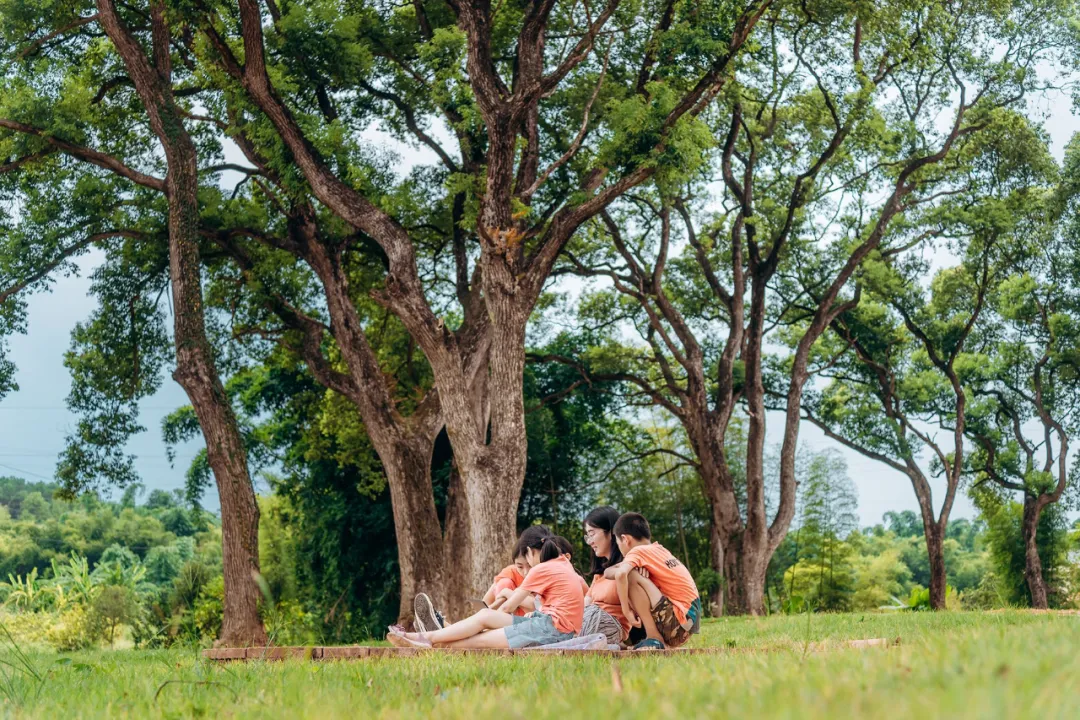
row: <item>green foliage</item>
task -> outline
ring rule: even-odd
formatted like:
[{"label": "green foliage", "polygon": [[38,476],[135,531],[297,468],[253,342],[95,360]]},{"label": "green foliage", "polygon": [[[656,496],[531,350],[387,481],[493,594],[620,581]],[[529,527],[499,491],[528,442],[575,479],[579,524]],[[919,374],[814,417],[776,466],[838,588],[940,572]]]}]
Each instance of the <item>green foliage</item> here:
[{"label": "green foliage", "polygon": [[[999,502],[983,496],[980,501],[988,526],[988,544],[993,571],[996,581],[996,591],[1004,603],[1012,605],[1029,605],[1031,597],[1026,578],[1025,548],[1022,532],[1023,504],[1013,501]],[[1047,584],[1051,607],[1060,607],[1068,601],[1064,591],[1067,556],[1070,544],[1064,514],[1057,505],[1049,505],[1041,514],[1036,535],[1038,554],[1041,561],[1043,577]]]},{"label": "green foliage", "polygon": [[781,597],[801,600],[791,606],[792,610],[807,606],[822,611],[840,611],[850,609],[857,579],[852,566],[852,547],[844,539],[857,528],[857,495],[853,484],[847,475],[846,464],[838,454],[826,452],[802,457],[800,471],[802,492],[794,526],[789,534],[791,550],[780,557],[790,564],[783,577],[784,586],[781,590]]},{"label": "green foliage", "polygon": [[99,590],[90,607],[92,622],[99,623],[110,646],[114,643],[116,629],[121,625],[132,622],[137,616],[139,610],[137,598],[132,588],[120,585],[106,585]]},{"label": "green foliage", "polygon": [[45,634],[45,638],[49,645],[61,652],[68,652],[87,649],[95,645],[102,635],[101,619],[96,614],[96,604],[89,606],[77,602],[58,615],[55,622],[50,626]]}]

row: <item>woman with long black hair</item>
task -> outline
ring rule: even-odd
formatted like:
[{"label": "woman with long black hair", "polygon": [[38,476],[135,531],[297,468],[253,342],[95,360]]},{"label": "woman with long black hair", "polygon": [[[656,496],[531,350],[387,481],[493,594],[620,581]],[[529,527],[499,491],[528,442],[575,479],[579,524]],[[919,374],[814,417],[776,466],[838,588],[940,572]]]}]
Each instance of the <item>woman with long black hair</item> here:
[{"label": "woman with long black hair", "polygon": [[609,506],[601,506],[592,510],[584,519],[584,538],[591,551],[591,565],[589,573],[593,580],[586,596],[581,635],[604,634],[609,644],[618,645],[628,638],[631,624],[623,614],[616,583],[604,577],[604,570],[621,562],[623,558],[612,531],[621,513]]}]

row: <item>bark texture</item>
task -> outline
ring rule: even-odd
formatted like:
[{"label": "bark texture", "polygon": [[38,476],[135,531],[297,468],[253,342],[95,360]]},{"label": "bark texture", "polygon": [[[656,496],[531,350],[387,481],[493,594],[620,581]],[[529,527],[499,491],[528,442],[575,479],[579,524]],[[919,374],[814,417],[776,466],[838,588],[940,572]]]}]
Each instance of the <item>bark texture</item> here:
[{"label": "bark texture", "polygon": [[165,184],[169,211],[170,276],[174,309],[174,328],[177,365],[173,376],[184,389],[198,418],[220,497],[223,541],[224,613],[219,643],[228,646],[264,645],[267,640],[259,614],[260,593],[254,577],[259,573],[258,548],[259,511],[248,470],[246,452],[230,402],[217,372],[212,349],[206,335],[200,276],[197,154],[171,93],[169,34],[163,5],[156,0],[151,5],[153,64],[118,15],[112,0],[97,0],[100,23],[121,57],[146,110],[151,127],[162,144],[168,166]]}]

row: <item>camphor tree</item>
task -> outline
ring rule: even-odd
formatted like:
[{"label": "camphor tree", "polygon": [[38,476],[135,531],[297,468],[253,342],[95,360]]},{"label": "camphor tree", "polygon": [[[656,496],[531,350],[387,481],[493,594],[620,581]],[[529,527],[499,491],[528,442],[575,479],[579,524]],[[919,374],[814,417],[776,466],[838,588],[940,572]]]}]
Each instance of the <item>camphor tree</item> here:
[{"label": "camphor tree", "polygon": [[[549,2],[518,4],[457,3],[387,8],[379,4],[349,9],[365,26],[351,29],[352,57],[362,57],[345,75],[323,76],[320,62],[302,60],[320,52],[319,32],[308,32],[305,43],[291,44],[284,18],[314,11],[304,7],[267,5],[268,17],[255,0],[242,0],[238,16],[230,5],[199,7],[199,25],[209,42],[205,57],[225,73],[225,97],[241,97],[273,166],[299,172],[313,197],[354,232],[346,242],[331,244],[315,233],[286,248],[309,263],[325,290],[330,329],[346,370],[335,388],[354,401],[392,482],[399,544],[410,551],[401,571],[437,596],[476,593],[505,559],[524,472],[526,439],[522,395],[525,327],[558,254],[577,228],[616,198],[657,173],[700,156],[698,116],[718,94],[765,4],[701,14],[667,3],[624,6],[613,0],[601,8]],[[426,289],[419,270],[418,240],[424,228],[410,227],[409,198],[400,205],[356,186],[354,166],[342,162],[337,149],[361,146],[365,141],[336,116],[335,102],[347,108],[379,103],[393,127],[433,149],[448,173],[444,206],[453,209],[445,243],[451,245],[454,311]],[[348,285],[349,252],[364,244],[384,261],[384,274],[369,295],[402,325],[431,368],[432,391],[410,416],[402,416],[371,352]],[[445,546],[430,496],[430,446],[442,426],[453,445],[456,478],[452,512],[447,516]],[[448,152],[423,128],[435,118],[451,127],[458,148]],[[404,436],[414,441],[406,466],[396,460]],[[629,88],[610,84],[630,76],[640,80]],[[333,111],[311,103],[325,94]],[[327,81],[320,90],[304,71]],[[593,103],[605,92],[603,112]],[[671,39],[696,39],[693,47]]]},{"label": "camphor tree", "polygon": [[[708,118],[716,139],[708,168],[686,186],[656,183],[654,191],[634,193],[601,215],[588,242],[571,248],[570,271],[606,282],[584,306],[584,317],[599,328],[610,328],[610,343],[592,351],[591,365],[625,381],[638,401],[663,406],[684,425],[714,514],[713,566],[725,577],[724,611],[763,613],[768,561],[785,536],[795,510],[795,459],[804,389],[813,374],[834,361],[821,338],[831,324],[859,303],[862,290],[861,266],[869,257],[895,255],[925,239],[911,228],[966,184],[963,169],[979,162],[979,134],[1001,124],[1039,82],[1032,68],[1066,46],[1066,27],[1052,19],[1070,16],[1072,5],[1015,3],[997,4],[888,3],[877,6],[803,2],[773,4],[759,23],[756,41]],[[771,516],[766,512],[765,451],[766,409],[771,405],[784,412],[777,507]],[[746,502],[740,503],[725,455],[725,434],[739,407],[746,416]],[[787,342],[793,350],[785,362],[769,364],[766,351]]]},{"label": "camphor tree", "polygon": [[[201,172],[236,169],[247,177],[227,200],[210,182],[200,189],[203,257],[227,257],[234,282],[245,286],[321,383],[353,403],[387,473],[393,497],[405,601],[418,588],[441,598],[451,585],[464,598],[488,581],[505,557],[524,471],[525,439],[521,386],[525,324],[561,248],[580,225],[626,190],[700,156],[701,113],[720,91],[766,3],[700,13],[670,2],[627,5],[612,0],[602,8],[559,3],[341,6],[331,2],[261,5],[245,3],[164,7],[157,40],[170,46],[184,77],[172,91],[178,113],[197,136]],[[65,102],[45,92],[33,118],[13,101],[9,130],[39,138],[41,146],[16,156],[19,171],[39,168],[44,156],[60,150],[138,184],[157,160],[143,149],[147,134],[127,70],[110,67],[95,39],[97,15],[66,8],[30,10],[10,36],[13,62],[69,61]],[[381,186],[362,131],[375,120],[435,153],[441,163],[392,188]],[[373,316],[398,324],[425,359],[430,384],[404,399],[369,337]],[[454,449],[451,508],[441,529],[431,493],[431,450],[444,426]],[[221,162],[221,134],[232,138],[248,162],[242,167]],[[133,428],[129,416],[111,437],[88,432],[82,446],[105,445]],[[149,212],[160,197],[125,198],[124,208]],[[445,124],[457,149],[444,150],[430,124]],[[124,8],[129,26],[145,33],[144,11]],[[100,214],[89,208],[79,217],[100,223]],[[85,247],[62,247],[61,261]]]},{"label": "camphor tree", "polygon": [[[968,422],[976,396],[989,380],[992,364],[986,326],[996,297],[1013,264],[1028,251],[1016,240],[1032,232],[1041,195],[1056,171],[1042,135],[1022,117],[999,109],[946,172],[957,173],[956,192],[945,201],[910,222],[905,234],[918,238],[935,238],[939,248],[951,251],[961,264],[933,271],[932,245],[917,252],[880,252],[864,263],[864,296],[860,305],[836,317],[821,351],[836,353],[838,358],[820,374],[829,383],[812,393],[803,407],[805,416],[842,444],[901,473],[911,481],[918,502],[930,565],[930,603],[935,610],[946,607],[945,537],[952,506],[969,468]],[[930,478],[941,477],[946,488],[936,508]]]},{"label": "camphor tree", "polygon": [[1024,549],[1024,574],[1032,607],[1045,609],[1049,606],[1048,591],[1037,535],[1044,509],[1068,497],[1065,492],[1076,489],[1077,462],[1070,454],[1070,440],[1080,426],[1080,256],[1077,252],[1077,173],[1080,168],[1080,148],[1075,137],[1067,149],[1061,181],[1057,188],[1031,200],[1033,223],[1016,235],[1019,247],[996,290],[984,334],[989,364],[984,383],[974,388],[975,398],[965,430],[974,445],[970,460],[977,493],[993,488],[1007,496],[1021,493],[1023,510],[1020,530]]},{"label": "camphor tree", "polygon": [[[0,123],[8,156],[16,159],[4,166],[4,174],[17,173],[4,185],[10,210],[26,221],[5,233],[6,261],[14,274],[3,295],[18,310],[18,293],[41,286],[53,272],[92,244],[116,249],[115,239],[125,239],[164,247],[174,306],[175,380],[185,389],[199,420],[222,506],[225,612],[220,641],[232,645],[263,643],[266,638],[258,612],[258,591],[253,575],[258,573],[258,509],[235,416],[224,391],[206,333],[200,276],[198,150],[186,127],[174,87],[190,79],[190,68],[184,65],[174,74],[172,41],[175,28],[163,3],[154,0],[144,12],[123,16],[112,0],[101,0],[94,6],[6,6],[4,16],[4,83],[0,100]],[[154,383],[140,384],[137,359],[133,378],[113,372],[107,350],[82,359],[91,385],[130,381],[126,398],[129,409]],[[125,439],[132,430],[128,414],[115,406],[104,409],[100,424],[82,423],[80,433],[104,433],[104,440]],[[123,339],[138,357],[141,320],[149,313],[152,325],[157,319],[137,288],[129,288],[130,334]],[[78,467],[85,458],[70,454],[61,462],[60,475],[69,481],[89,468]],[[123,84],[134,89],[123,106],[101,103],[109,91]],[[72,406],[91,411],[94,402],[75,391]],[[107,68],[110,79],[92,90],[90,75]],[[88,172],[82,162],[118,177]],[[91,149],[86,142],[97,140],[100,149]],[[41,208],[29,203],[43,198]]]}]

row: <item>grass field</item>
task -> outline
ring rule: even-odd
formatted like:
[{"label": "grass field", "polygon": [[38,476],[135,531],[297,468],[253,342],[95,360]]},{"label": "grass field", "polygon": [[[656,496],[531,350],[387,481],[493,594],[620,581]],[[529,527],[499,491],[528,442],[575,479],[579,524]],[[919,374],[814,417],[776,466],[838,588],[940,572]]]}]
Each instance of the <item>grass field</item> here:
[{"label": "grass field", "polygon": [[[829,615],[707,621],[694,644],[725,648],[722,654],[679,658],[451,657],[433,653],[419,658],[318,663],[297,661],[218,665],[203,661],[197,651],[104,651],[66,655],[32,653],[27,657],[40,681],[23,672],[0,677],[0,716],[56,718],[214,717],[225,718],[441,717],[523,719],[702,717],[789,718],[1074,718],[1080,716],[1080,616],[1015,612],[979,613]],[[899,647],[811,651],[811,642],[838,646],[841,640],[872,637],[899,639]],[[15,661],[9,651],[0,660]]]}]

